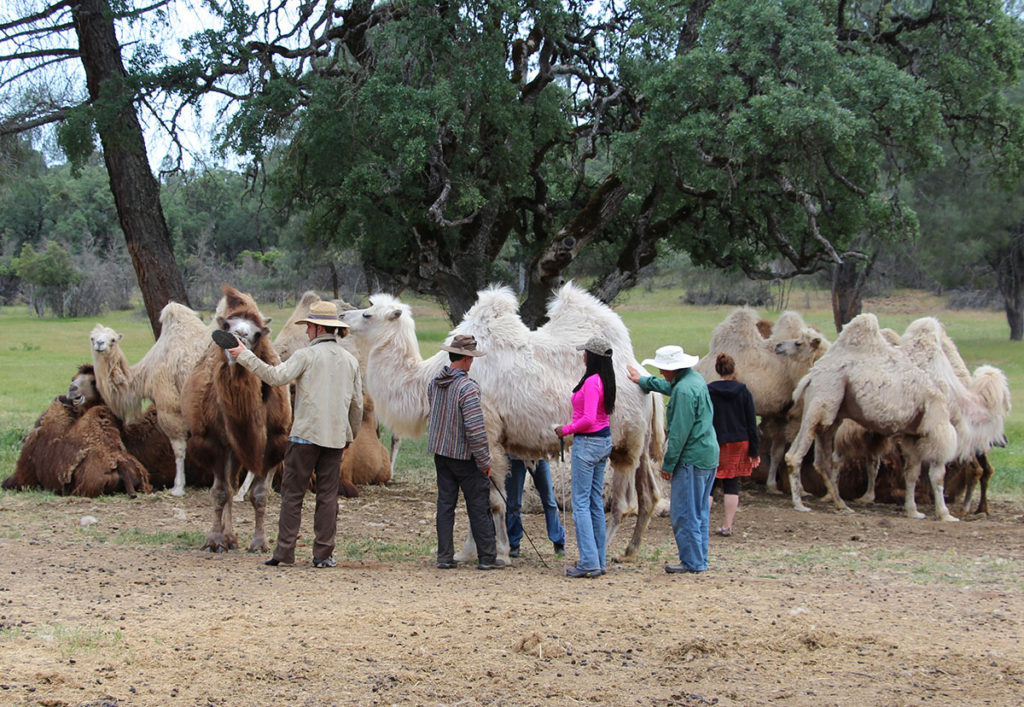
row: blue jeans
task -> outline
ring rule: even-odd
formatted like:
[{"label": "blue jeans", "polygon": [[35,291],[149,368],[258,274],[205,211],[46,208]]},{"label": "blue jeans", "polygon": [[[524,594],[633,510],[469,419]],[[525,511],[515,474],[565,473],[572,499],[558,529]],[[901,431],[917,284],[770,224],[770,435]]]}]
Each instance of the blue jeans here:
[{"label": "blue jeans", "polygon": [[572,510],[579,556],[578,568],[591,570],[606,567],[606,529],[603,496],[603,485],[605,469],[612,447],[612,437],[595,437],[576,435],[572,447],[571,462]]},{"label": "blue jeans", "polygon": [[715,469],[701,469],[689,464],[680,464],[672,475],[671,484],[670,514],[671,522],[681,564],[687,569],[694,572],[702,572],[708,569],[709,524],[710,494],[716,471]]},{"label": "blue jeans", "polygon": [[533,468],[528,469],[523,460],[509,456],[509,471],[505,481],[506,503],[506,522],[510,547],[514,549],[519,547],[523,534],[521,515],[522,497],[526,473],[529,470],[543,506],[548,536],[553,544],[564,546],[565,536],[564,529],[559,520],[557,507],[554,496],[549,464],[545,459],[538,460]]}]

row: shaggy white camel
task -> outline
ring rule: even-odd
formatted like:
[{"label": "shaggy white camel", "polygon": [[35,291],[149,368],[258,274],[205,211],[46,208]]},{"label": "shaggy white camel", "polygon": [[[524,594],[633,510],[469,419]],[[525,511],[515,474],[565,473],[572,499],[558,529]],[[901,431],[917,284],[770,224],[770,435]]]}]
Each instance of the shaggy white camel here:
[{"label": "shaggy white camel", "polygon": [[735,310],[713,330],[709,345],[709,352],[695,367],[709,383],[720,379],[714,368],[717,355],[725,352],[735,360],[737,379],[747,386],[754,400],[755,409],[762,422],[762,434],[768,443],[770,461],[767,480],[767,490],[778,493],[778,473],[788,440],[785,433],[786,416],[793,404],[792,394],[800,380],[829,347],[829,342],[821,333],[806,324],[800,314],[792,311],[783,312],[766,337],[767,323],[752,309],[743,307]]},{"label": "shaggy white camel", "polygon": [[[582,355],[574,348],[596,334],[604,336],[611,343],[618,384],[616,407],[611,419],[614,446],[610,461],[614,474],[608,538],[609,546],[635,492],[639,517],[623,559],[634,558],[660,494],[654,477],[664,453],[663,410],[657,396],[646,396],[625,376],[625,364],[637,366],[628,332],[617,313],[572,283],[563,286],[549,304],[547,324],[532,331],[520,319],[517,299],[508,287],[485,289],[451,334],[473,334],[486,355],[475,360],[471,375],[481,386],[488,437],[492,452],[492,479],[503,480],[506,470],[505,451],[526,459],[554,457],[559,451],[559,439],[553,432],[553,425],[570,421],[569,393],[583,372]],[[427,388],[430,381],[449,360],[444,350],[425,360],[421,358],[410,308],[390,295],[373,295],[370,308],[343,313],[356,339],[367,345],[366,382],[380,416],[400,437],[415,438],[423,434],[428,417]],[[508,544],[504,518],[504,502],[496,487],[491,491],[491,505],[500,556],[507,560]],[[468,560],[476,553],[470,536],[457,559]]]},{"label": "shaggy white camel", "polygon": [[803,405],[800,429],[785,458],[789,469],[793,505],[799,510],[809,510],[800,500],[799,485],[800,465],[812,442],[815,446],[815,466],[838,509],[849,512],[836,487],[832,464],[835,431],[843,419],[852,419],[873,433],[894,436],[904,453],[906,464],[904,479],[906,488],[905,511],[909,517],[924,518],[916,509],[914,493],[921,465],[927,465],[937,514],[941,520],[955,520],[946,507],[942,492],[942,482],[946,464],[956,456],[957,439],[946,396],[900,347],[892,346],[881,333],[877,319],[873,314],[860,314],[846,325],[836,341],[800,382],[794,394],[794,401]]},{"label": "shaggy white camel", "polygon": [[198,364],[209,342],[210,328],[189,308],[172,301],[164,307],[160,315],[161,333],[154,345],[138,363],[130,367],[119,345],[122,335],[101,324],[96,324],[90,335],[93,362],[100,393],[114,413],[127,424],[140,417],[142,400],[148,397],[157,408],[157,424],[170,441],[175,456],[175,480],[170,494],[183,497],[185,482],[185,459],[188,428],[181,406],[181,392],[188,378]]}]

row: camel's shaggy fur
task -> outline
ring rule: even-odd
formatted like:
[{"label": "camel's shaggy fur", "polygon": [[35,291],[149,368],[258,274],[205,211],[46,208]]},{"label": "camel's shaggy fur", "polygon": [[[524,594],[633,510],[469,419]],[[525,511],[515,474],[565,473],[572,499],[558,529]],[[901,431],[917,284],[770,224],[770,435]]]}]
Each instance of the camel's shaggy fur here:
[{"label": "camel's shaggy fur", "polygon": [[[282,463],[291,421],[291,406],[286,388],[268,386],[243,367],[236,364],[231,355],[210,342],[200,363],[185,385],[181,401],[189,423],[188,451],[195,464],[213,474],[214,480],[211,492],[214,509],[214,521],[203,548],[218,552],[237,547],[232,515],[232,494],[238,467],[247,469],[255,475],[250,496],[255,513],[255,528],[249,551],[268,551],[264,520],[267,499],[266,474]],[[223,314],[216,317],[217,326],[232,333],[261,359],[273,365],[280,363],[269,338],[269,332],[252,297],[226,285],[222,288],[225,298]]]},{"label": "camel's shaggy fur", "polygon": [[785,437],[785,418],[793,403],[792,393],[800,380],[829,347],[829,342],[821,333],[806,324],[799,313],[786,310],[769,330],[768,323],[750,308],[743,307],[735,310],[714,329],[709,344],[709,352],[695,367],[709,383],[720,379],[714,368],[718,353],[727,353],[735,360],[737,379],[747,386],[754,400],[755,410],[762,420],[766,449],[770,458],[766,483],[769,491],[778,492],[777,476],[789,438]]},{"label": "camel's shaggy fur", "polygon": [[3,482],[3,489],[39,487],[64,495],[91,497],[123,491],[134,498],[137,491],[147,492],[151,490],[146,469],[124,446],[117,418],[101,398],[92,366],[82,366],[72,380],[67,396],[58,396],[40,417],[26,436],[13,474]]},{"label": "camel's shaggy fur", "polygon": [[[485,356],[475,359],[470,374],[481,386],[485,418],[492,455],[492,478],[500,482],[507,470],[505,451],[526,459],[553,458],[559,453],[559,440],[552,427],[571,420],[570,391],[583,373],[583,357],[574,347],[595,335],[604,336],[613,347],[618,393],[611,421],[614,448],[610,459],[614,474],[608,538],[609,545],[622,518],[634,503],[639,517],[623,559],[634,558],[660,494],[654,477],[664,453],[663,410],[659,396],[646,396],[625,375],[626,363],[638,367],[627,330],[617,313],[572,283],[563,286],[549,304],[547,324],[532,331],[519,318],[518,302],[509,287],[493,287],[484,291],[451,334],[473,334]],[[374,295],[369,308],[344,313],[354,335],[367,346],[366,382],[380,417],[402,438],[422,435],[428,416],[427,385],[449,360],[444,350],[423,361],[420,355],[410,308],[390,295]],[[507,558],[508,545],[502,496],[492,487],[491,505],[500,556]],[[458,559],[468,559],[476,553],[470,537]]]},{"label": "camel's shaggy fur", "polygon": [[378,424],[372,399],[364,393],[362,424],[359,432],[351,445],[344,453],[340,468],[340,494],[349,497],[359,496],[357,485],[386,484],[392,477],[390,456],[387,449],[380,441]]},{"label": "camel's shaggy fur", "polygon": [[842,419],[852,419],[873,433],[895,437],[906,459],[905,485],[907,490],[905,508],[908,517],[923,518],[916,508],[914,492],[921,464],[928,466],[937,516],[944,520],[953,519],[945,504],[941,487],[946,465],[956,454],[957,436],[952,424],[949,405],[943,393],[900,347],[892,346],[883,335],[874,314],[860,314],[846,325],[836,341],[801,380],[794,393],[794,401],[803,406],[800,429],[785,458],[789,468],[792,502],[798,510],[809,510],[800,500],[799,481],[800,465],[811,444],[815,442],[815,464],[836,506],[841,510],[849,512],[837,489],[833,473],[832,456],[836,430]]},{"label": "camel's shaggy fur", "polygon": [[192,309],[171,301],[161,312],[161,335],[140,362],[130,367],[119,345],[121,335],[101,324],[96,325],[90,335],[93,359],[100,393],[120,419],[127,424],[136,420],[141,415],[141,403],[144,398],[150,399],[157,409],[157,424],[170,441],[175,460],[175,476],[171,494],[177,496],[184,495],[186,443],[188,428],[181,406],[181,391],[209,343],[209,329]]}]

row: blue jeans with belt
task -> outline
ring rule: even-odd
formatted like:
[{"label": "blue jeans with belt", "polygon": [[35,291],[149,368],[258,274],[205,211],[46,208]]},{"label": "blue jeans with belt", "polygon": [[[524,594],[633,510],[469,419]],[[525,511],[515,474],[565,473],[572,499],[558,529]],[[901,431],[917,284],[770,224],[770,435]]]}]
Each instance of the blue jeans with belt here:
[{"label": "blue jeans with belt", "polygon": [[589,436],[578,434],[573,439],[571,461],[573,517],[577,543],[580,558],[577,567],[586,570],[606,569],[606,530],[603,495],[603,487],[605,468],[612,449],[612,438],[608,436]]},{"label": "blue jeans with belt", "polygon": [[679,465],[672,475],[670,497],[670,518],[681,564],[690,572],[702,572],[708,569],[710,491],[715,478],[716,469],[702,469],[686,463]]}]

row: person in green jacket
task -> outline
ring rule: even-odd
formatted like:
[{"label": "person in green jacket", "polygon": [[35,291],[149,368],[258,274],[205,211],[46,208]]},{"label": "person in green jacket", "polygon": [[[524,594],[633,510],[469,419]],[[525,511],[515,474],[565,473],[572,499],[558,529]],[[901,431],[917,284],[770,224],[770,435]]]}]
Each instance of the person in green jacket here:
[{"label": "person in green jacket", "polygon": [[671,479],[670,516],[679,556],[680,564],[664,566],[667,573],[698,573],[708,570],[709,518],[710,506],[709,497],[718,464],[719,448],[713,424],[713,408],[705,380],[693,367],[700,361],[697,356],[686,354],[681,346],[670,345],[658,348],[654,359],[643,360],[642,365],[651,365],[659,369],[663,379],[643,375],[635,368],[628,366],[628,377],[646,392],[659,392],[669,397],[666,414],[668,443],[661,472],[664,479]]}]

